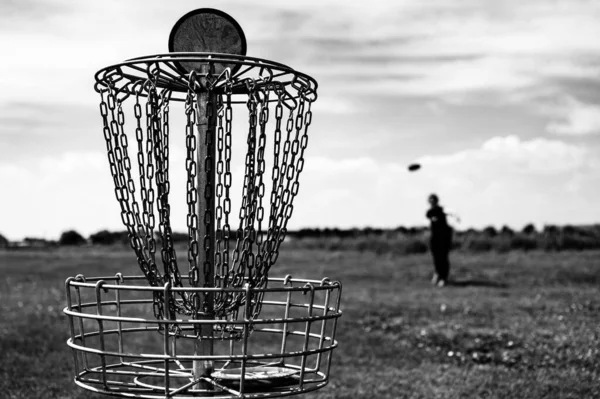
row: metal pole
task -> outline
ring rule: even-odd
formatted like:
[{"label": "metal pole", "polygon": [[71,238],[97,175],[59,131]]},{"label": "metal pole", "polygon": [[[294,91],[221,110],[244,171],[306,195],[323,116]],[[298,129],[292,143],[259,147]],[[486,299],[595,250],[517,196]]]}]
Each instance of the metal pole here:
[{"label": "metal pole", "polygon": [[[200,83],[202,88],[198,95],[198,152],[197,161],[199,173],[197,175],[198,198],[197,207],[199,240],[203,244],[198,254],[197,263],[201,271],[200,276],[203,283],[201,286],[214,287],[214,261],[215,227],[214,219],[215,211],[215,152],[216,142],[215,138],[216,112],[216,97],[214,93],[209,93],[207,88],[208,84],[206,76],[210,73],[211,67],[208,63],[200,66]],[[193,360],[193,374],[195,379],[202,377],[209,377],[215,368],[212,360]],[[196,339],[195,344],[195,355],[206,356],[213,356],[213,340],[209,339]],[[206,312],[198,317],[199,319],[210,320],[214,319],[213,311],[214,307],[214,297],[211,291],[202,298],[202,307]],[[204,324],[196,327],[196,331],[200,337],[212,337],[213,331],[213,324]],[[212,389],[212,385],[202,382],[201,386],[205,389]],[[211,246],[209,251],[204,251],[206,243]],[[209,198],[204,198],[207,189]],[[206,214],[210,215],[209,220],[205,220]],[[208,271],[204,266],[206,261],[208,266]],[[211,173],[206,173],[207,169]]]}]

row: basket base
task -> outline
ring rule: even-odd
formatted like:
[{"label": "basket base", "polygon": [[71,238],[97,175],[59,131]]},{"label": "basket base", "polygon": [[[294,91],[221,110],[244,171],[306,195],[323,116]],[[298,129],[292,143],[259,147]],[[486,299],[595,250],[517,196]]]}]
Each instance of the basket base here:
[{"label": "basket base", "polygon": [[[324,373],[313,371],[303,372],[294,366],[267,364],[257,364],[246,368],[242,382],[241,368],[222,368],[217,370],[209,377],[194,380],[191,362],[167,361],[168,373],[165,369],[165,361],[138,361],[136,362],[125,362],[106,366],[106,375],[103,375],[101,367],[90,368],[80,373],[75,379],[76,384],[90,391],[114,396],[144,398],[148,399],[205,397],[218,398],[262,398],[283,397],[313,391],[323,387],[328,383]],[[199,388],[208,385],[213,388]]]},{"label": "basket base", "polygon": [[[285,367],[265,366],[246,367],[244,374],[246,381],[260,381],[267,382],[277,380],[288,379],[299,373],[299,370]],[[214,372],[211,376],[216,379],[225,380],[240,380],[242,372],[242,368],[233,368],[231,369],[225,369]]]}]

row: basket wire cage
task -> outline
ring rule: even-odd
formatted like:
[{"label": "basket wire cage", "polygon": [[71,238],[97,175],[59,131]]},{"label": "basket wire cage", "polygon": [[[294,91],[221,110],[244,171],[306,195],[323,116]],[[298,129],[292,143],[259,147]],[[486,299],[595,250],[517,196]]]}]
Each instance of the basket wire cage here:
[{"label": "basket wire cage", "polygon": [[[333,350],[339,345],[334,338],[340,312],[341,285],[337,282],[297,279],[290,277],[269,279],[269,287],[260,289],[265,293],[261,318],[253,318],[247,306],[239,320],[199,320],[190,318],[164,317],[157,320],[152,311],[153,293],[161,290],[166,301],[179,291],[204,291],[208,288],[172,288],[168,282],[163,288],[147,286],[144,276],[118,276],[87,279],[82,275],[66,280],[67,304],[65,312],[68,317],[71,336],[67,342],[72,351],[75,368],[75,383],[81,387],[95,392],[128,397],[153,398],[179,398],[199,396],[210,391],[210,396],[222,398],[239,397],[251,398],[288,396],[322,388],[328,382]],[[195,337],[193,333],[197,324],[211,325],[214,333],[210,338],[214,346],[214,353],[210,356],[193,354]],[[192,370],[192,362],[208,360],[215,362],[215,371],[209,376],[195,377]],[[209,387],[198,388],[198,382],[205,382]],[[234,335],[225,331],[241,331]],[[247,284],[244,290],[252,290]]]}]

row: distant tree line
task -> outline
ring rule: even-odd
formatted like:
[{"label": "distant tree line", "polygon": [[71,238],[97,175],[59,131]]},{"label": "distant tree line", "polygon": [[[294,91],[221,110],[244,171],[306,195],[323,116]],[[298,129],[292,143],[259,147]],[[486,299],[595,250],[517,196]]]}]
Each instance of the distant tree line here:
[{"label": "distant tree line", "polygon": [[[532,223],[519,230],[514,230],[507,226],[497,229],[491,225],[482,229],[470,229],[454,232],[453,246],[455,250],[474,252],[496,251],[503,252],[514,250],[537,250],[554,251],[600,249],[600,224],[584,226],[567,225],[563,226],[547,225],[538,231]],[[400,226],[392,229],[370,228],[353,228],[349,229],[329,228],[307,228],[287,232],[286,236],[291,243],[285,245],[336,250],[373,251],[379,253],[395,253],[402,254],[428,252],[428,237],[429,231],[427,227],[408,227]],[[60,246],[99,245],[130,245],[130,239],[127,231],[114,231],[102,230],[90,235],[87,239],[75,230],[69,230],[62,233],[57,242],[36,238],[26,238],[20,243],[11,243],[0,234],[0,249],[21,247],[28,248],[43,248]],[[188,233],[174,232],[171,237],[175,244],[184,244],[188,242]],[[237,240],[237,232],[233,229],[230,233],[230,240]],[[159,246],[162,238],[157,230],[154,236]]]},{"label": "distant tree line", "polygon": [[[533,224],[529,224],[520,230],[514,230],[507,226],[497,229],[491,225],[480,230],[470,229],[453,232],[453,250],[473,252],[483,252],[488,251],[505,252],[513,250],[534,250],[555,251],[600,249],[600,224],[585,226],[575,226],[569,225],[563,226],[547,225],[538,231]],[[401,254],[418,253],[428,252],[429,230],[425,227],[399,227],[394,229],[355,229],[345,230],[339,233],[337,229],[304,229],[291,233],[292,237],[296,238],[300,245],[316,248],[336,250],[346,250],[373,251],[379,253],[397,253]]]}]

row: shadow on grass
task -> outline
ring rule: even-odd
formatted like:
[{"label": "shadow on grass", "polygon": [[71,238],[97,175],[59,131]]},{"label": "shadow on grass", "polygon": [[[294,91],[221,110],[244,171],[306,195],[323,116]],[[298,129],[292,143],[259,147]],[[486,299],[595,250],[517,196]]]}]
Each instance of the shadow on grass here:
[{"label": "shadow on grass", "polygon": [[477,287],[498,288],[507,288],[510,286],[505,283],[486,280],[467,279],[465,280],[452,280],[448,282],[447,286],[464,287]]}]

